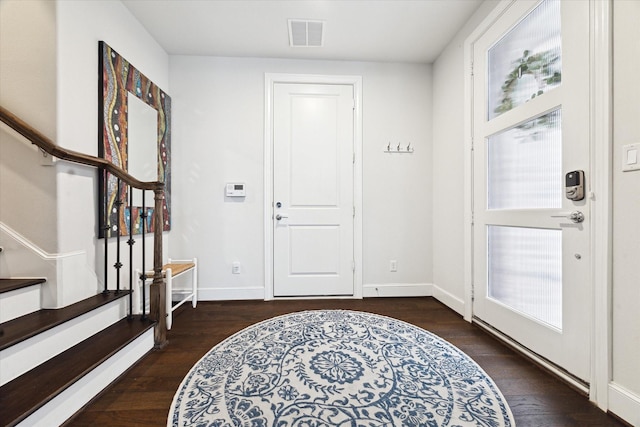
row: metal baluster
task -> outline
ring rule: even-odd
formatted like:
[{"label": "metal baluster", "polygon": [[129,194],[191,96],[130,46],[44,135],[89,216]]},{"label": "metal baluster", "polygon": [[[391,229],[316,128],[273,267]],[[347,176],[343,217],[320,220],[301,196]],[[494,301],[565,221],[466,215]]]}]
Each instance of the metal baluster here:
[{"label": "metal baluster", "polygon": [[116,279],[116,292],[120,292],[120,270],[123,265],[121,262],[120,253],[120,234],[121,236],[120,227],[120,219],[122,200],[120,199],[121,195],[121,180],[122,179],[118,178],[117,185],[117,198],[115,203],[117,207],[117,221],[118,223],[116,229],[117,232],[116,237],[116,262],[114,265],[117,274]]},{"label": "metal baluster", "polygon": [[142,273],[141,277],[142,285],[142,319],[145,320],[146,318],[146,271],[145,262],[146,254],[145,239],[146,229],[145,231],[147,214],[145,203],[145,199],[146,195],[145,190],[141,190],[142,192],[142,211],[140,217],[141,217],[142,251]]},{"label": "metal baluster", "polygon": [[105,169],[103,170],[104,176],[104,190],[105,216],[104,221],[105,221],[103,230],[104,234],[104,288],[103,293],[107,294],[108,290],[108,252],[109,224],[109,214],[108,197],[105,196],[108,194],[108,184],[109,172]]},{"label": "metal baluster", "polygon": [[134,277],[133,260],[133,245],[135,244],[135,240],[133,238],[133,187],[129,186],[129,238],[127,242],[129,246],[129,261],[130,265],[129,270],[129,308],[128,317],[131,321],[132,318],[133,304],[133,291],[134,293],[133,284]]}]

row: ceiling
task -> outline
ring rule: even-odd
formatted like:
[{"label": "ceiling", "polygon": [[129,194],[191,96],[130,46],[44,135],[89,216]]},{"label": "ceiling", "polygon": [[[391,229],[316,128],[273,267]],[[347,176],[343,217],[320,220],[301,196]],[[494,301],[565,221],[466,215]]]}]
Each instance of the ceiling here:
[{"label": "ceiling", "polygon": [[[123,0],[124,4],[166,51],[171,55],[190,55],[368,61],[432,63],[456,33],[484,0],[163,0],[159,1],[141,0]],[[324,20],[324,45],[320,47],[289,47],[288,19]]]}]

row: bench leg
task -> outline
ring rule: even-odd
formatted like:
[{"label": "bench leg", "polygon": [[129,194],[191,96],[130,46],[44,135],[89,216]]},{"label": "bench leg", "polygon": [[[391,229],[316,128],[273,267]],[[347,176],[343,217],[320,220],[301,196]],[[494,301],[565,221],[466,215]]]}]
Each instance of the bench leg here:
[{"label": "bench leg", "polygon": [[194,258],[193,263],[194,261],[194,268],[192,274],[192,293],[193,291],[192,300],[192,308],[196,308],[197,303],[198,273],[198,265],[197,258]]},{"label": "bench leg", "polygon": [[172,272],[169,267],[166,271],[166,303],[167,321],[166,319],[167,330],[170,330],[172,326],[172,285]]}]

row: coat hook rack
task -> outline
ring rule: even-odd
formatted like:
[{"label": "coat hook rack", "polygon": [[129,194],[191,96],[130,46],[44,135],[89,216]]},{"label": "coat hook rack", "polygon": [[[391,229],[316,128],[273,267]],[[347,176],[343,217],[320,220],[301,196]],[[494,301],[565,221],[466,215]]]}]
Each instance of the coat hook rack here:
[{"label": "coat hook rack", "polygon": [[400,144],[402,143],[398,143],[396,146],[392,146],[391,142],[389,142],[384,151],[386,153],[394,154],[405,153],[413,153],[414,149],[411,145],[411,143],[408,143],[405,147]]}]

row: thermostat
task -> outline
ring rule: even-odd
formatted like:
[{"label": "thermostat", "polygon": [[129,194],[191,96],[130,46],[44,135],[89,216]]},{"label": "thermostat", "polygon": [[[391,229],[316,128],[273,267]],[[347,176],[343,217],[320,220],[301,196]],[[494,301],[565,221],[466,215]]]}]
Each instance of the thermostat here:
[{"label": "thermostat", "polygon": [[227,183],[226,186],[226,191],[225,193],[227,197],[245,197],[245,188],[244,183]]}]

